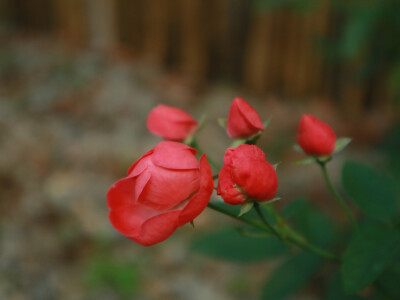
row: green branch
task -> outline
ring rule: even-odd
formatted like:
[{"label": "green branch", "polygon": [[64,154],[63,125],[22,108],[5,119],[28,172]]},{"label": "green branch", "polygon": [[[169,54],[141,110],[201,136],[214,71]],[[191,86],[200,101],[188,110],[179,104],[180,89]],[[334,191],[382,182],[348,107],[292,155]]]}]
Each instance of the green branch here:
[{"label": "green branch", "polygon": [[326,167],[326,162],[322,162],[318,160],[317,161],[317,162],[321,167],[324,178],[327,185],[329,189],[333,195],[335,199],[346,215],[354,229],[357,229],[357,223],[354,216],[349,207],[344,200],[340,195],[332,183],[328,174]]}]

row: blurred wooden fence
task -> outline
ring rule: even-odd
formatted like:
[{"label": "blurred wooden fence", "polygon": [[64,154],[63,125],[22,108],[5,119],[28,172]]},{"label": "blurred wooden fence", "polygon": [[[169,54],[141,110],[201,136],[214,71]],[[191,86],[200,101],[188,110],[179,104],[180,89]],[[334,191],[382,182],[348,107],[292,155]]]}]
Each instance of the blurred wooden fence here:
[{"label": "blurred wooden fence", "polygon": [[367,103],[372,103],[383,96],[374,95],[378,90],[381,95],[382,89],[376,81],[374,91],[354,79],[353,66],[333,64],[325,61],[317,43],[319,37],[331,34],[335,26],[335,19],[331,12],[331,0],[319,0],[317,6],[310,11],[304,12],[285,7],[273,10],[258,10],[254,8],[254,1],[246,0],[0,0],[3,15],[18,28],[22,30],[53,33],[72,44],[89,46],[108,51],[121,47],[128,47],[132,52],[153,63],[168,68],[178,69],[186,76],[198,81],[206,81],[212,79],[226,79],[242,84],[251,91],[258,93],[272,93],[300,99],[315,97],[329,98],[342,103],[348,113],[353,114],[361,111]]}]

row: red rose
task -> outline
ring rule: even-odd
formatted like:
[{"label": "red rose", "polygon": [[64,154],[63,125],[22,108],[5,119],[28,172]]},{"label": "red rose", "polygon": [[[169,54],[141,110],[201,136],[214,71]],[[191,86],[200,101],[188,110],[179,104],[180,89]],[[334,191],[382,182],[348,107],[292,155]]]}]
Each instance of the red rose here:
[{"label": "red rose", "polygon": [[226,203],[234,205],[243,203],[249,200],[263,201],[273,198],[277,191],[278,183],[276,172],[273,166],[267,162],[264,152],[255,145],[242,144],[236,148],[228,148],[224,157],[224,164],[219,174],[219,178],[217,194],[221,196]]},{"label": "red rose", "polygon": [[183,141],[187,137],[197,128],[197,121],[190,116],[189,114],[182,110],[174,107],[163,105],[159,105],[154,108],[150,111],[147,121],[147,126],[150,132],[167,140],[179,141]]},{"label": "red rose", "polygon": [[334,151],[336,140],[336,136],[334,132],[329,125],[321,121],[312,115],[303,115],[301,119],[297,134],[297,141],[305,153],[309,155],[315,155],[319,156],[324,155],[330,155]]},{"label": "red rose", "polygon": [[160,143],[144,155],[129,168],[127,177],[119,180],[110,188],[107,194],[107,200],[110,211],[109,218],[114,228],[131,239],[143,245],[153,245],[166,239],[179,227],[191,221],[201,213],[207,205],[214,187],[211,171],[205,155],[201,157],[199,163],[196,159],[195,155],[197,151],[190,147],[177,142],[166,141]]},{"label": "red rose", "polygon": [[233,101],[231,105],[227,121],[227,131],[228,135],[232,138],[246,138],[251,136],[255,134],[264,129],[264,127],[259,115],[246,101],[242,99],[237,97]]}]

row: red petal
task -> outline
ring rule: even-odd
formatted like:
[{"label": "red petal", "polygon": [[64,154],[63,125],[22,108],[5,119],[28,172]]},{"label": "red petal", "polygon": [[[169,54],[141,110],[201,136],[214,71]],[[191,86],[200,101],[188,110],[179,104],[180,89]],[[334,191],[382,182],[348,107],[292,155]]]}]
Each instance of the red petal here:
[{"label": "red petal", "polygon": [[154,152],[151,158],[153,163],[157,166],[170,169],[181,170],[194,169],[198,169],[198,163],[195,156],[197,152],[195,149],[181,143],[169,141],[165,141],[157,144],[158,145],[154,148]]},{"label": "red petal", "polygon": [[139,199],[144,189],[147,185],[150,180],[151,176],[151,175],[150,171],[146,171],[148,172],[145,172],[136,177],[135,194],[135,199]]},{"label": "red petal", "polygon": [[106,196],[107,198],[107,203],[109,208],[124,208],[128,207],[133,204],[134,200],[134,191],[135,179],[127,177],[119,180],[112,185],[108,191]]},{"label": "red petal", "polygon": [[244,100],[240,98],[235,98],[232,103],[229,113],[227,123],[227,131],[228,135],[232,138],[243,138],[248,137],[264,129],[262,122],[257,112]]},{"label": "red petal", "polygon": [[264,153],[261,149],[254,145],[242,145],[234,149],[232,156],[232,172],[233,180],[236,184],[244,189],[248,196],[257,200],[266,200],[272,198],[276,193],[278,184],[276,172],[272,166],[267,161]]},{"label": "red petal", "polygon": [[232,177],[232,167],[228,164],[224,164],[219,174],[219,179],[218,183],[217,194],[220,195],[227,204],[235,205],[245,203],[246,199],[243,193],[236,188],[235,187],[236,185]]},{"label": "red petal", "polygon": [[239,111],[250,125],[253,129],[259,131],[264,129],[264,126],[261,119],[259,115],[253,107],[248,103],[244,100],[240,98],[236,98],[237,105],[239,109]]},{"label": "red petal", "polygon": [[146,169],[147,165],[147,161],[146,157],[149,157],[154,151],[154,149],[151,149],[151,150],[147,152],[141,157],[133,164],[132,164],[128,170],[127,174],[134,177],[138,175],[144,171]]},{"label": "red petal", "polygon": [[332,153],[334,149],[336,140],[336,136],[334,132],[329,125],[321,121],[312,115],[303,115],[300,122],[297,135],[297,141],[304,151],[306,153],[310,155],[328,155]]},{"label": "red petal", "polygon": [[139,178],[148,172],[151,172],[151,177],[144,188],[139,198],[137,198],[139,202],[158,211],[164,211],[172,208],[190,197],[190,195],[199,190],[200,185],[199,170],[171,170],[154,166],[150,167],[150,169],[138,177]]},{"label": "red petal", "polygon": [[134,236],[130,236],[129,238],[145,246],[149,246],[160,242],[166,239],[177,229],[178,225],[178,220],[180,211],[176,210],[157,215],[149,219],[142,225],[140,233]]},{"label": "red petal", "polygon": [[153,211],[139,204],[136,204],[134,196],[135,188],[135,178],[127,177],[116,182],[108,191],[107,196],[108,205],[110,209],[109,218],[111,223],[116,230],[125,235],[134,235],[139,233],[141,225],[147,219],[155,214]]},{"label": "red petal", "polygon": [[177,108],[164,105],[159,105],[154,108],[150,111],[147,121],[147,126],[150,132],[165,139],[170,140],[182,141],[191,133],[196,129],[197,125],[197,121],[190,116],[189,114],[182,110]]},{"label": "red petal", "polygon": [[211,168],[208,162],[205,153],[200,159],[200,189],[198,193],[193,196],[185,207],[182,211],[179,218],[179,227],[191,221],[195,218],[204,210],[208,203],[212,193],[214,186]]}]

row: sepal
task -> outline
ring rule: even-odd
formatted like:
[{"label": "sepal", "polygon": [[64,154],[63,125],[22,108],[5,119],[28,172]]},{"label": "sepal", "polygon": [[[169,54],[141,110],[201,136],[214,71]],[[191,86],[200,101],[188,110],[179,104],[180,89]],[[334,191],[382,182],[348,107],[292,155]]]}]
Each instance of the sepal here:
[{"label": "sepal", "polygon": [[249,212],[253,207],[254,206],[254,202],[252,201],[248,201],[250,202],[246,202],[241,205],[239,215],[238,213],[238,217],[239,217]]}]

